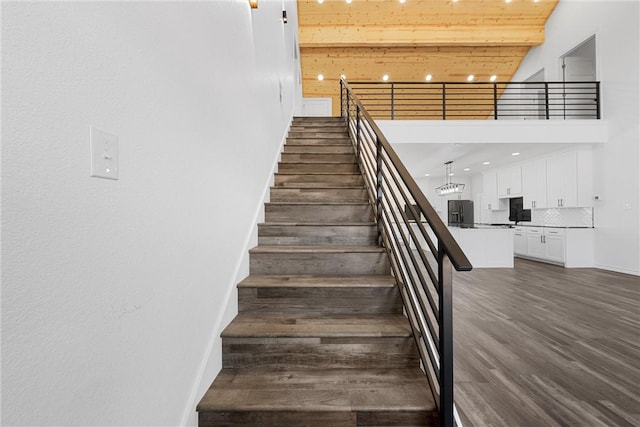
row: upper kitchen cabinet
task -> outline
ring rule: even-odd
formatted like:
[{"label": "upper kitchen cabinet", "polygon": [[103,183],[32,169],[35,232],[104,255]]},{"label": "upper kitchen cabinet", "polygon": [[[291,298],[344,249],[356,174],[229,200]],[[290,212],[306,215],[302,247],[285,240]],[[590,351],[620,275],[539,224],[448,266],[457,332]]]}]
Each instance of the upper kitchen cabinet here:
[{"label": "upper kitchen cabinet", "polygon": [[588,207],[592,206],[592,194],[593,190],[592,173],[592,156],[591,151],[582,150],[566,153],[547,159],[546,163],[547,173],[547,181],[546,185],[547,193],[547,207],[551,208],[560,207]]},{"label": "upper kitchen cabinet", "polygon": [[498,210],[500,209],[498,197],[497,176],[496,172],[487,172],[483,174],[483,204],[482,209],[493,210]]},{"label": "upper kitchen cabinet", "polygon": [[522,170],[521,166],[511,166],[497,171],[498,198],[508,198],[522,195]]},{"label": "upper kitchen cabinet", "polygon": [[545,159],[541,159],[526,163],[522,167],[522,185],[523,203],[525,209],[540,209],[547,208],[547,163]]}]

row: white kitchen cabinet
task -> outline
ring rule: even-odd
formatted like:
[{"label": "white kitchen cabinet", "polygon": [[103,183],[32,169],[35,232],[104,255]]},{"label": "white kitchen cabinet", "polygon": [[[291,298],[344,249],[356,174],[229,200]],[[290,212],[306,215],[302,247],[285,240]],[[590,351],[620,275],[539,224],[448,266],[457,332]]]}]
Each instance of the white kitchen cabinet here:
[{"label": "white kitchen cabinet", "polygon": [[546,250],[543,241],[544,234],[543,232],[543,228],[539,227],[531,227],[527,228],[526,235],[526,256],[538,258],[545,258]]},{"label": "white kitchen cabinet", "polygon": [[514,227],[513,235],[513,239],[514,255],[527,255],[527,249],[526,230],[522,227]]},{"label": "white kitchen cabinet", "polygon": [[496,172],[488,172],[483,174],[483,198],[484,200],[483,209],[494,210],[500,210],[498,195],[497,184],[497,176]]},{"label": "white kitchen cabinet", "polygon": [[525,209],[540,209],[547,208],[547,171],[546,160],[541,159],[524,164],[522,168],[522,186],[523,204]]},{"label": "white kitchen cabinet", "polygon": [[564,207],[592,207],[593,178],[592,169],[592,156],[591,151],[581,150],[566,153],[546,159],[547,171],[547,208]]},{"label": "white kitchen cabinet", "polygon": [[497,171],[497,188],[498,198],[507,198],[522,195],[522,170],[521,166],[511,166]]},{"label": "white kitchen cabinet", "polygon": [[545,250],[545,259],[554,262],[561,263],[565,263],[565,241],[564,230],[558,229],[545,229],[543,235],[543,242]]}]

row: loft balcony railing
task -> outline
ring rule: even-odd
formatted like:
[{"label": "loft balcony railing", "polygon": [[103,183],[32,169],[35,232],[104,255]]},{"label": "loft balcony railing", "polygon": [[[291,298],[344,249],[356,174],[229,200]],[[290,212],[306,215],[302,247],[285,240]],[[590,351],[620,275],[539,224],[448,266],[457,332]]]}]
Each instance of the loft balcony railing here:
[{"label": "loft balcony railing", "polygon": [[422,364],[438,407],[441,427],[452,427],[458,417],[454,404],[453,361],[452,290],[453,270],[468,271],[472,269],[470,262],[424,195],[376,124],[366,107],[352,88],[345,80],[341,80],[341,114],[347,125],[376,218],[379,243],[386,249],[418,349]]},{"label": "loft balcony railing", "polygon": [[541,120],[564,119],[600,119],[600,82],[512,82],[504,83],[406,82],[350,82],[349,86],[356,94],[373,119],[386,120],[479,120],[518,119]]}]

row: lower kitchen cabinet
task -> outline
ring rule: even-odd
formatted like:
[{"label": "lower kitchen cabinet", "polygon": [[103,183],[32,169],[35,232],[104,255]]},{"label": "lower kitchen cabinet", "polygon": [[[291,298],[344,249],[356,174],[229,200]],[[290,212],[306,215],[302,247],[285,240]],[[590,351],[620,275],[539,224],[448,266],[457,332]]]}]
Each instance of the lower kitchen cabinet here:
[{"label": "lower kitchen cabinet", "polygon": [[513,237],[514,255],[560,264],[566,267],[593,267],[594,263],[593,250],[594,252],[593,229],[587,228],[561,228],[539,227],[515,227]]}]

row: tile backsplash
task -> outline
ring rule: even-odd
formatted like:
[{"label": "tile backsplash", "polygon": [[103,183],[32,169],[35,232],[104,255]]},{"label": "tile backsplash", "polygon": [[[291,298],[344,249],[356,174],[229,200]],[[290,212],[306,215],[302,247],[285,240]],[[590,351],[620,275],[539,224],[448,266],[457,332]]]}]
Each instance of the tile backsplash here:
[{"label": "tile backsplash", "polygon": [[[549,209],[537,209],[531,210],[531,222],[522,222],[523,225],[555,226],[560,227],[593,227],[593,208],[564,208],[560,209],[554,208]],[[491,211],[491,223],[509,223],[508,218],[509,214],[508,210],[502,210],[498,211]]]}]

